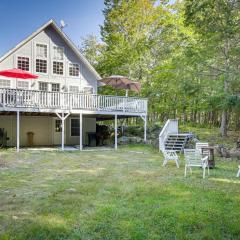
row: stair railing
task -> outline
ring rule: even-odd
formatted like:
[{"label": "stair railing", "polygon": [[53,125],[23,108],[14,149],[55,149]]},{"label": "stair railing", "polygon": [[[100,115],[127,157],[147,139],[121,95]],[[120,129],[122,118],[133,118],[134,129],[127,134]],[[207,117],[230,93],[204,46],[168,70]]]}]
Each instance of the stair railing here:
[{"label": "stair railing", "polygon": [[165,143],[167,139],[170,134],[178,134],[178,120],[174,119],[168,119],[164,126],[159,135],[159,151],[164,151],[165,149]]}]

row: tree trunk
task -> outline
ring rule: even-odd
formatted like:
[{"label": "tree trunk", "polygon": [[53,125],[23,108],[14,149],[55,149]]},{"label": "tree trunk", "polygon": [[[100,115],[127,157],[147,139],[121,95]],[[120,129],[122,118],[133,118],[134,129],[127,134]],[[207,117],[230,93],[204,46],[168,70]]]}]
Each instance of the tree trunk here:
[{"label": "tree trunk", "polygon": [[227,135],[227,111],[225,110],[222,111],[221,121],[221,125],[220,129],[221,135],[222,137],[226,137]]}]

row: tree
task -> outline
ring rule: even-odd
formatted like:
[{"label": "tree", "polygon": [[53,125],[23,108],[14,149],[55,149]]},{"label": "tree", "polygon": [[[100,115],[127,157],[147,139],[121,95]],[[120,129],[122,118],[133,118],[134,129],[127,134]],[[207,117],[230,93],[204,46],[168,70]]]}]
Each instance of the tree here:
[{"label": "tree", "polygon": [[82,40],[80,50],[83,55],[87,58],[91,65],[95,67],[96,69],[99,68],[100,59],[104,50],[104,44],[99,42],[96,36],[92,35],[89,35],[84,38],[82,38]]},{"label": "tree", "polygon": [[221,107],[222,112],[221,121],[221,136],[227,136],[227,126],[228,114],[231,103],[229,100],[231,95],[236,93],[233,87],[235,82],[239,80],[240,44],[239,38],[240,34],[239,16],[240,14],[240,2],[237,0],[185,0],[185,14],[187,26],[193,27],[199,36],[198,43],[202,46],[201,53],[204,57],[205,60],[201,64],[206,73],[211,75],[218,80],[217,84],[221,86],[220,91],[222,91],[217,94],[222,96]]}]

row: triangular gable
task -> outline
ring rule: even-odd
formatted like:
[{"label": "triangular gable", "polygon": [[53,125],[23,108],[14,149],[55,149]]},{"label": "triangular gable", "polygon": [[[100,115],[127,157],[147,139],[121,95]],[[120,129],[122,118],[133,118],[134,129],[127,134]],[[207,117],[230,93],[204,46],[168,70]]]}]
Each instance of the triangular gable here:
[{"label": "triangular gable", "polygon": [[54,20],[50,19],[52,20],[49,21],[38,29],[38,30],[33,33],[27,38],[18,44],[4,55],[0,58],[0,62],[1,62],[20,48],[24,45],[29,41],[31,40],[42,31],[47,28],[47,27],[52,26],[55,30],[62,38],[66,43],[73,51],[80,60],[86,65],[89,70],[93,73],[97,80],[101,79],[101,77],[100,76],[88,61],[81,53],[77,47],[75,45],[69,38],[57,25]]}]

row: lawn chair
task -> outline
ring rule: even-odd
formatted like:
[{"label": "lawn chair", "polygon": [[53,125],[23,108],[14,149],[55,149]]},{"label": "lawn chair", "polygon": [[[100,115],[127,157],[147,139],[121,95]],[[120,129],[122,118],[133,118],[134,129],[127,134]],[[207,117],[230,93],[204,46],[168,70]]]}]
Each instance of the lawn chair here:
[{"label": "lawn chair", "polygon": [[184,149],[185,165],[185,178],[187,174],[187,170],[189,169],[192,174],[192,167],[201,167],[203,170],[203,178],[205,178],[205,172],[207,167],[208,171],[208,175],[209,175],[209,171],[208,156],[202,156],[197,150],[193,149]]},{"label": "lawn chair", "polygon": [[237,177],[240,177],[240,164],[238,167],[239,169],[237,175]]},{"label": "lawn chair", "polygon": [[208,148],[209,147],[209,143],[205,142],[197,142],[196,145],[196,150],[200,152],[201,154],[205,156],[209,156],[209,150],[202,150],[202,148]]},{"label": "lawn chair", "polygon": [[169,160],[174,160],[176,164],[177,168],[179,168],[179,158],[175,150],[163,150],[162,152],[164,156],[164,159],[163,166],[167,166],[166,165]]}]

